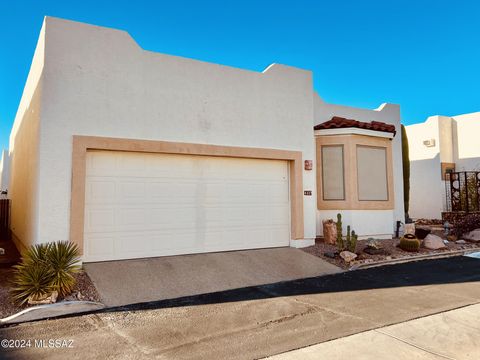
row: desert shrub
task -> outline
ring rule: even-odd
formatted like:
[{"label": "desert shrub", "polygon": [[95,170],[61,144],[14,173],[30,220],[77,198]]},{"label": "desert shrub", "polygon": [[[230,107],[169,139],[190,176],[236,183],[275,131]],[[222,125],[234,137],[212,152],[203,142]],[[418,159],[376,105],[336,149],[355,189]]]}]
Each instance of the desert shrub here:
[{"label": "desert shrub", "polygon": [[55,290],[62,296],[68,295],[73,289],[75,285],[75,279],[72,275],[79,270],[79,266],[75,265],[79,262],[79,254],[78,247],[74,244],[66,241],[44,244],[39,244],[32,246],[22,254],[22,259],[20,264],[14,266],[14,272],[11,292],[13,300],[18,304],[23,304],[28,301],[28,297],[38,297],[49,293]]},{"label": "desert shrub", "polygon": [[480,228],[480,214],[468,214],[460,220],[454,224],[455,231],[455,235],[459,237],[463,236],[464,234],[476,229]]}]

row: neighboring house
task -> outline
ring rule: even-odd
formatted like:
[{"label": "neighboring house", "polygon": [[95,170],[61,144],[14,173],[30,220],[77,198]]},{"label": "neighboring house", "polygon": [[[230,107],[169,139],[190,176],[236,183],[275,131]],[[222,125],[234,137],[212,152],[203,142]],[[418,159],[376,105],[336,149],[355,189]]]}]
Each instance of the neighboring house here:
[{"label": "neighboring house", "polygon": [[[9,161],[9,154],[7,150],[3,150],[2,155],[0,161],[0,192],[7,191],[9,186],[9,168],[10,170]],[[2,194],[0,194],[0,198],[5,196]]]},{"label": "neighboring house", "polygon": [[441,218],[441,213],[446,210],[446,192],[449,184],[445,184],[445,171],[480,171],[480,143],[478,139],[480,132],[480,112],[467,114],[449,117],[445,116],[431,116],[423,123],[406,126],[406,130],[409,143],[410,171],[410,200],[409,215],[413,218],[424,218],[437,219]]},{"label": "neighboring house", "polygon": [[260,73],[142,50],[126,32],[48,17],[43,25],[31,68],[10,137],[10,167],[11,230],[19,247],[43,242],[70,239],[80,246],[84,262],[232,250],[287,246],[301,247],[311,245],[322,232],[322,220],[342,213],[344,226],[350,225],[362,237],[391,238],[396,222],[404,220],[399,106],[389,104],[370,110],[327,104],[313,91],[312,72],[274,63]]}]

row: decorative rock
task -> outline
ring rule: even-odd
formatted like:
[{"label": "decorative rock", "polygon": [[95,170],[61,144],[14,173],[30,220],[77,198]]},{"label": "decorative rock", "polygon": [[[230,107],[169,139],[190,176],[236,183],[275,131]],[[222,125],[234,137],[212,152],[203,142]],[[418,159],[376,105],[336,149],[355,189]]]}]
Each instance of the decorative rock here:
[{"label": "decorative rock", "polygon": [[332,258],[332,259],[338,256],[338,252],[325,252],[324,255],[325,257]]},{"label": "decorative rock", "polygon": [[462,239],[455,241],[456,244],[466,244],[466,241]]},{"label": "decorative rock", "polygon": [[43,296],[37,297],[29,297],[28,300],[28,304],[33,305],[52,304],[56,302],[57,301],[58,293],[57,291],[53,291],[51,294],[47,294]]},{"label": "decorative rock", "polygon": [[379,241],[376,240],[372,238],[368,238],[367,240],[366,247],[368,248],[377,249],[381,249],[382,247]]},{"label": "decorative rock", "polygon": [[335,245],[337,240],[337,232],[336,223],[331,219],[327,219],[329,220],[324,220],[322,221],[323,225],[323,230],[324,242],[327,244],[331,244]]},{"label": "decorative rock", "polygon": [[425,237],[425,238],[423,242],[423,246],[428,249],[433,250],[443,249],[446,248],[442,238],[436,235],[430,234]]},{"label": "decorative rock", "polygon": [[404,224],[404,234],[410,234],[415,235],[415,225],[414,223]]},{"label": "decorative rock", "polygon": [[340,251],[340,256],[345,262],[349,263],[354,260],[357,256],[356,254],[349,251],[342,251],[341,253]]},{"label": "decorative rock", "polygon": [[470,242],[480,242],[480,228],[469,232],[463,235],[463,239],[464,239]]}]

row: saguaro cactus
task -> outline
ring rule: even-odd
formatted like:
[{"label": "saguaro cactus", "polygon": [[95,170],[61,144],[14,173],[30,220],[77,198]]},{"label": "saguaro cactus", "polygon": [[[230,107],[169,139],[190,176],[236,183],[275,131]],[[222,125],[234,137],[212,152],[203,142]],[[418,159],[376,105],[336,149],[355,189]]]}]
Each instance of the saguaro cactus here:
[{"label": "saguaro cactus", "polygon": [[337,220],[336,224],[337,230],[337,247],[339,251],[342,251],[344,249],[343,236],[342,237],[343,232],[342,225],[341,215],[339,212],[337,215]]},{"label": "saguaro cactus", "polygon": [[347,227],[346,244],[348,248],[350,248],[351,236],[351,228],[349,224]]},{"label": "saguaro cactus", "polygon": [[349,243],[349,251],[355,253],[357,241],[358,239],[358,235],[354,232],[356,231],[352,231],[351,235],[351,239]]}]

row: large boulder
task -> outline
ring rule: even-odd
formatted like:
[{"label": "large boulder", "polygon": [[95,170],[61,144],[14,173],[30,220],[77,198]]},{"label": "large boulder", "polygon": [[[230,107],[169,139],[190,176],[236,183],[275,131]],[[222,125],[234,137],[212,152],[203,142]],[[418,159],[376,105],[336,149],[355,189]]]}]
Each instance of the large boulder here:
[{"label": "large boulder", "polygon": [[423,245],[426,249],[435,250],[447,248],[442,238],[436,235],[432,234],[428,234],[423,241]]},{"label": "large boulder", "polygon": [[469,232],[463,235],[463,239],[464,239],[470,242],[480,242],[480,228]]}]

